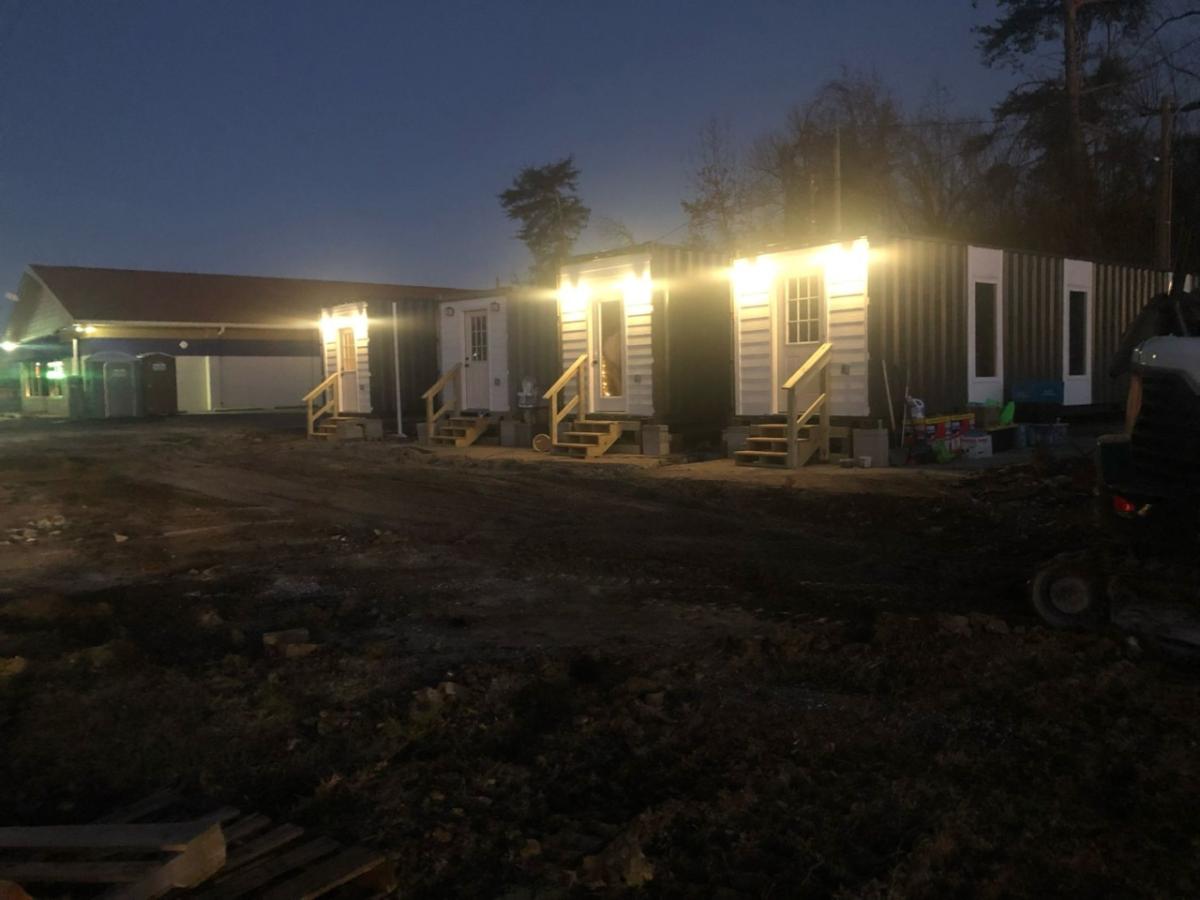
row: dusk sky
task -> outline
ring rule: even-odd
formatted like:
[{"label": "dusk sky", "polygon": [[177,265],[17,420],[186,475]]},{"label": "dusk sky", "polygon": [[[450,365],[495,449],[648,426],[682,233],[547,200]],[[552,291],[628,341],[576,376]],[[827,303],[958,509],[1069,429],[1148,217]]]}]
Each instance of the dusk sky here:
[{"label": "dusk sky", "polygon": [[[79,2],[0,0],[0,280],[12,291],[28,262],[485,286],[525,270],[529,258],[495,199],[519,168],[574,153],[582,173],[581,194],[594,216],[621,219],[639,240],[681,236],[687,162],[699,126],[715,114],[748,140],[781,122],[787,110],[843,67],[874,67],[907,103],[918,103],[936,76],[951,87],[964,113],[984,112],[1013,77],[981,66],[971,27],[989,19],[993,7],[964,0],[795,2],[316,2],[249,0]],[[584,235],[579,249],[598,247],[604,239],[593,231]]]}]

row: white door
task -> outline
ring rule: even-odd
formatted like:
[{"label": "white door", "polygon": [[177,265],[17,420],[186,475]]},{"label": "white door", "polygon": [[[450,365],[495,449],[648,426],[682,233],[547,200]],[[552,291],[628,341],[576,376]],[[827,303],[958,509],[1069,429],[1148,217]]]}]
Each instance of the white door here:
[{"label": "white door", "polygon": [[339,376],[338,383],[339,412],[358,412],[358,369],[357,350],[353,327],[345,327],[338,330],[337,353],[337,360]]},{"label": "white door", "polygon": [[[777,383],[780,387],[777,404],[779,411],[787,411],[787,397],[781,386],[820,348],[825,330],[822,279],[819,274],[796,275],[780,279],[777,367]],[[798,394],[799,410],[807,408],[820,393],[818,379],[812,379],[812,383]]]},{"label": "white door", "polygon": [[594,338],[591,377],[592,409],[601,412],[622,412],[626,411],[627,377],[624,302],[622,297],[595,300],[593,315],[593,334]]},{"label": "white door", "polygon": [[1093,263],[1068,259],[1064,260],[1063,313],[1063,367],[1064,405],[1089,405],[1092,401],[1092,370],[1094,301],[1092,285],[1093,277]]},{"label": "white door", "polygon": [[463,318],[465,331],[464,338],[464,408],[471,410],[488,410],[490,406],[490,365],[488,349],[488,310],[472,310],[466,312]]}]

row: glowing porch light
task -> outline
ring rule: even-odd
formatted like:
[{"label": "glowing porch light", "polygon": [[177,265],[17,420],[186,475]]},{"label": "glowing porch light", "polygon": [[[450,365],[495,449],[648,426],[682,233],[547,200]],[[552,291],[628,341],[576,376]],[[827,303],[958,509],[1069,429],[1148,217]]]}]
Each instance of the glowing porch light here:
[{"label": "glowing porch light", "polygon": [[823,253],[827,280],[844,287],[847,282],[866,284],[868,274],[869,244],[865,238],[860,238],[848,244],[841,243],[830,246]]},{"label": "glowing porch light", "polygon": [[319,322],[319,326],[322,337],[323,343],[333,343],[336,338],[336,326],[329,314],[323,311]]},{"label": "glowing porch light", "polygon": [[582,280],[573,286],[570,281],[564,280],[559,289],[559,301],[562,314],[568,316],[576,316],[582,314],[586,306],[590,292],[588,285]]},{"label": "glowing porch light", "polygon": [[369,320],[365,308],[355,313],[352,318],[352,327],[354,336],[356,340],[367,340],[369,332]]},{"label": "glowing porch light", "polygon": [[0,350],[7,352],[11,352],[18,348],[18,344],[14,342],[5,340],[7,341],[0,342]]},{"label": "glowing porch light", "polygon": [[770,291],[775,275],[775,263],[769,258],[762,255],[752,260],[742,258],[734,262],[732,273],[735,297],[757,297]]},{"label": "glowing porch light", "polygon": [[622,291],[626,315],[642,315],[649,314],[652,310],[652,284],[648,265],[639,277],[629,273],[622,279]]}]

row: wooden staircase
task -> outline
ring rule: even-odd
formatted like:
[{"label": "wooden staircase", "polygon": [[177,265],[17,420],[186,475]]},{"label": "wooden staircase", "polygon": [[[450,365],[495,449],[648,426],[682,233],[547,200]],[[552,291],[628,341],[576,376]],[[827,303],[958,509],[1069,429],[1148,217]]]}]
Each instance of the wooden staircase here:
[{"label": "wooden staircase", "polygon": [[569,426],[569,430],[558,431],[557,438],[552,445],[552,453],[582,458],[590,458],[602,455],[620,438],[622,431],[620,423],[615,421],[576,419]]},{"label": "wooden staircase", "polygon": [[[787,402],[784,422],[752,424],[747,448],[734,453],[735,464],[795,468],[803,466],[815,455],[828,462],[830,456],[831,425],[829,400],[831,387],[829,366],[833,344],[825,341],[781,386]],[[801,412],[800,396],[811,388],[819,392],[814,400]]]},{"label": "wooden staircase", "polygon": [[[788,455],[788,439],[786,423],[765,423],[751,425],[747,449],[735,451],[734,456],[736,465],[753,465],[767,467],[789,468]],[[814,438],[812,426],[805,426],[798,429],[796,444],[796,467],[805,465],[820,449],[820,442]]]},{"label": "wooden staircase", "polygon": [[437,445],[460,447],[466,447],[475,443],[494,423],[490,414],[477,414],[465,413],[460,415],[452,415],[444,419],[437,420],[434,424],[435,431],[430,435],[431,442]]},{"label": "wooden staircase", "polygon": [[382,424],[380,420],[359,416],[336,414],[321,419],[315,424],[308,435],[313,438],[325,440],[365,440],[382,438]]}]

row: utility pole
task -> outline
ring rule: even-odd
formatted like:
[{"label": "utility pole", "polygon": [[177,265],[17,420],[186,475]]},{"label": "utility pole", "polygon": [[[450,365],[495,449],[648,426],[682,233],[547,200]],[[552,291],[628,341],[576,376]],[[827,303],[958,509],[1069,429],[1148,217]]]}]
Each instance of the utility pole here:
[{"label": "utility pole", "polygon": [[1174,108],[1172,99],[1164,95],[1161,101],[1160,116],[1160,133],[1159,168],[1156,226],[1156,262],[1161,271],[1172,271],[1172,216],[1173,194],[1173,128]]},{"label": "utility pole", "polygon": [[835,238],[840,238],[842,233],[842,192],[841,157],[840,126],[835,126],[834,158],[833,163],[833,229]]}]

